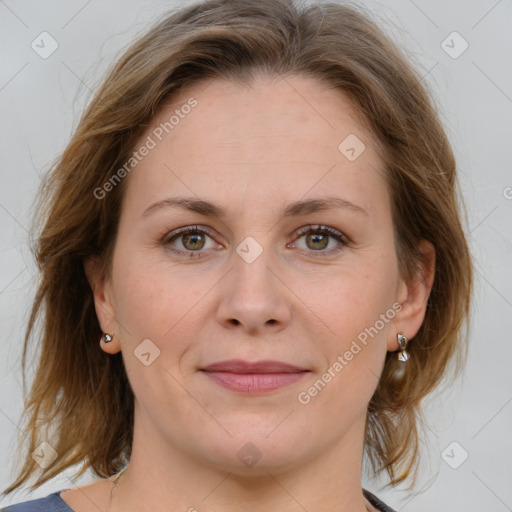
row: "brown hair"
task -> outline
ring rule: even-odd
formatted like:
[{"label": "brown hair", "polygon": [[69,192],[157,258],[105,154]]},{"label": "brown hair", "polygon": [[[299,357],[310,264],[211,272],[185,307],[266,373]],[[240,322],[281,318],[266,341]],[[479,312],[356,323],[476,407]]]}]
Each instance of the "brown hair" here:
[{"label": "brown hair", "polygon": [[381,379],[369,405],[366,428],[366,452],[375,473],[386,469],[393,485],[416,473],[418,458],[418,419],[421,400],[441,382],[451,362],[462,363],[466,353],[465,337],[461,335],[463,322],[468,319],[472,282],[472,264],[460,218],[460,203],[454,157],[436,110],[419,76],[395,46],[360,8],[332,3],[299,5],[291,0],[209,0],[190,5],[165,17],[133,44],[115,64],[80,120],[77,130],[42,187],[37,219],[41,224],[34,251],[41,277],[26,332],[22,361],[24,393],[27,349],[38,318],[42,318],[42,330],[38,337],[37,368],[24,413],[29,444],[19,476],[4,492],[11,493],[39,469],[31,454],[42,441],[48,441],[58,453],[58,458],[39,478],[32,490],[72,465],[84,462],[78,477],[90,467],[101,478],[117,473],[129,460],[132,448],[134,400],[120,353],[108,355],[97,346],[102,333],[95,312],[92,292],[84,271],[84,259],[98,257],[105,276],[110,274],[125,178],[102,200],[93,195],[131,157],[135,143],[164,101],[181,88],[207,78],[221,77],[249,83],[257,70],[271,75],[302,74],[324,81],[348,95],[382,149],[391,196],[396,248],[402,276],[414,276],[423,260],[416,247],[421,238],[430,241],[436,249],[435,277],[423,324],[409,347],[411,355],[403,380],[398,385],[392,378],[397,354],[388,353]]}]

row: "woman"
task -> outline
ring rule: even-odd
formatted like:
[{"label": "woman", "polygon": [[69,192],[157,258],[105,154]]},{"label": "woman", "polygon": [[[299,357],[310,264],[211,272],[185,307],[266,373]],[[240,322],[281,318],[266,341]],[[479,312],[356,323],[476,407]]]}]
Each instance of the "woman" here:
[{"label": "woman", "polygon": [[419,463],[417,418],[422,400],[466,354],[461,330],[469,310],[472,281],[471,259],[459,216],[454,157],[436,112],[416,73],[370,18],[351,7],[332,4],[300,6],[290,0],[202,1],[169,15],[133,44],[116,64],[85,113],[74,136],[47,181],[41,199],[42,228],[35,253],[42,274],[26,335],[23,359],[37,318],[43,316],[40,359],[26,408],[29,444],[19,476],[4,492],[11,493],[42,468],[43,472],[33,489],[77,462],[93,469],[101,480],[3,509],[10,512],[37,510],[114,511],[178,510],[199,511],[387,511],[392,510],[360,484],[365,453],[375,474],[386,470],[391,486],[414,478]]}]

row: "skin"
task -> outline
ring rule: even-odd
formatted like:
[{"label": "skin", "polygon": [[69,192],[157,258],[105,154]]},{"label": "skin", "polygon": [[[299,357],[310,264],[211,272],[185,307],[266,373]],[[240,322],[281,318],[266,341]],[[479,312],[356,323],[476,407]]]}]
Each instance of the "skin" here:
[{"label": "skin", "polygon": [[[97,315],[103,331],[115,334],[113,341],[100,347],[109,354],[121,351],[136,399],[133,451],[130,463],[117,485],[110,511],[223,511],[374,511],[361,492],[361,469],[366,409],[378,381],[387,351],[398,351],[397,332],[413,338],[422,324],[433,277],[427,270],[409,283],[400,277],[394,245],[390,198],[377,145],[356,117],[354,107],[344,95],[311,78],[297,75],[275,78],[260,74],[250,88],[220,78],[191,86],[162,108],[140,142],[192,96],[199,104],[129,173],[110,278],[103,280],[93,259],[86,262],[86,271],[93,290]],[[216,385],[198,369],[213,362],[232,358],[281,360],[311,370],[301,381],[263,396],[239,395]],[[306,406],[298,402],[297,393],[306,390],[350,348],[352,341],[397,302],[402,308]],[[109,510],[108,499],[113,484],[107,478],[61,494],[75,511]],[[330,196],[344,197],[367,212],[338,208],[282,219],[279,212],[292,201]],[[222,219],[168,206],[141,215],[154,202],[178,195],[215,202],[228,210]],[[299,228],[318,224],[333,227],[351,240],[346,247],[329,234],[317,241],[296,233]],[[349,161],[337,147],[350,134],[355,134],[367,147],[355,161]],[[167,243],[164,236],[186,225],[210,229],[210,234],[187,242],[183,236]],[[133,353],[143,339],[150,339],[161,354],[147,367]],[[235,250],[248,235],[262,247],[262,254],[249,264]],[[250,441],[263,456],[253,467],[246,467],[236,453]],[[203,249],[202,258],[191,258],[171,252],[170,248],[192,253],[195,247]],[[426,241],[419,246],[429,261],[434,263],[434,249]]]}]

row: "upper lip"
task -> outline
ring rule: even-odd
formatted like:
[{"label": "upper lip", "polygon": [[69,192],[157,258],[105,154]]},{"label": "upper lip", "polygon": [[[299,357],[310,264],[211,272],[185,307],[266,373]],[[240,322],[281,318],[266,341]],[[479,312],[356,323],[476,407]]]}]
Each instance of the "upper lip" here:
[{"label": "upper lip", "polygon": [[299,367],[283,362],[271,360],[264,360],[252,362],[239,359],[231,359],[233,360],[220,361],[201,368],[204,371],[212,371],[236,373],[240,374],[257,373],[289,373],[307,371],[307,369]]}]

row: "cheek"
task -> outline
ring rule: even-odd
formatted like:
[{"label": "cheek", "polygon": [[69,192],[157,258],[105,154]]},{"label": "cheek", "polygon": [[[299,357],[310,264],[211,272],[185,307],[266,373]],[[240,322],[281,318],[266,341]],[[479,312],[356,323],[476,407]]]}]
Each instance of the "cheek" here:
[{"label": "cheek", "polygon": [[185,315],[187,302],[184,297],[187,289],[169,281],[169,273],[153,264],[144,257],[144,253],[131,250],[124,250],[120,245],[117,257],[114,262],[115,304],[115,311],[116,319],[120,327],[121,341],[127,352],[132,352],[144,339],[150,339],[161,351],[163,335],[174,328],[179,331],[179,319]]},{"label": "cheek", "polygon": [[[318,322],[324,332],[343,342],[356,337],[359,333],[372,326],[391,308],[394,302],[397,276],[393,257],[383,255],[366,261],[361,257],[358,262],[355,255],[352,262],[337,269],[331,269],[323,275],[316,274],[309,279],[301,278],[296,280],[293,289],[321,322]],[[389,326],[390,314],[385,323],[385,327]],[[385,330],[379,321],[378,330]]]},{"label": "cheek", "polygon": [[316,343],[316,349],[322,353],[323,368],[319,369],[308,387],[300,389],[303,394],[298,399],[301,404],[310,403],[306,406],[316,409],[320,412],[329,410],[326,421],[333,422],[337,432],[345,431],[356,416],[363,416],[366,412],[367,405],[376,388],[387,351],[387,339],[394,314],[392,289],[389,277],[384,278],[382,274],[376,275],[372,266],[372,272],[356,274],[346,271],[335,280],[326,280],[323,293],[316,293],[310,296],[311,300],[308,304],[328,326],[322,330],[323,337],[319,336]]},{"label": "cheek", "polygon": [[[324,382],[328,381],[324,390],[322,382],[315,387],[321,390],[318,397],[318,405],[331,405],[341,414],[348,409],[363,412],[377,385],[387,351],[387,341],[396,312],[393,308],[397,274],[393,255],[387,252],[365,260],[362,255],[357,264],[350,265],[317,282],[318,286],[313,293],[309,292],[307,304],[322,320],[321,325],[324,338],[321,344],[317,344],[317,349],[323,352],[322,362],[326,365],[319,372],[318,377]],[[305,294],[306,287],[300,293]],[[317,391],[312,389],[313,394]]]},{"label": "cheek", "polygon": [[122,355],[130,383],[135,395],[140,403],[149,410],[161,411],[163,407],[169,407],[173,400],[183,400],[183,410],[190,406],[180,384],[181,379],[178,366],[189,345],[189,341],[197,322],[193,322],[193,305],[198,301],[191,298],[185,284],[177,279],[175,273],[144,261],[142,255],[126,252],[126,256],[120,257],[117,262],[116,301],[116,318],[120,328]]},{"label": "cheek", "polygon": [[[192,266],[185,270],[183,265],[174,265],[143,252],[119,250],[119,257],[115,263],[115,313],[120,329],[121,340],[126,366],[132,370],[140,371],[141,362],[132,356],[142,351],[144,340],[150,340],[156,347],[155,352],[159,356],[151,366],[166,368],[174,374],[182,362],[184,355],[194,347],[203,327],[208,314],[208,301],[204,300],[208,290],[213,288],[218,279],[216,274],[206,272],[200,277],[191,273]],[[152,346],[146,342],[151,352]]]}]

